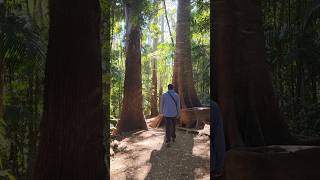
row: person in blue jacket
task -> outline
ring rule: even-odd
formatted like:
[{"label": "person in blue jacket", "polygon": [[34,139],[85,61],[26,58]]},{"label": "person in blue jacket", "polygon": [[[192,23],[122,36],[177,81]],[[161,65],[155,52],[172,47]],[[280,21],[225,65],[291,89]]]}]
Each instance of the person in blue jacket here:
[{"label": "person in blue jacket", "polygon": [[223,123],[219,106],[218,105],[215,101],[211,101],[212,106],[211,107],[212,114],[211,121],[213,126],[211,126],[211,143],[211,157],[213,157],[212,168],[213,172],[212,172],[214,177],[218,177],[222,176],[223,172],[225,153],[225,138],[224,134]]},{"label": "person in blue jacket", "polygon": [[180,114],[180,102],[179,95],[174,91],[174,87],[171,83],[168,86],[168,91],[161,96],[160,107],[160,114],[164,115],[165,121],[165,125],[166,129],[165,140],[168,148],[169,146],[170,148],[170,141],[175,142],[176,135],[175,131],[176,127],[176,122],[178,118],[179,120]]}]

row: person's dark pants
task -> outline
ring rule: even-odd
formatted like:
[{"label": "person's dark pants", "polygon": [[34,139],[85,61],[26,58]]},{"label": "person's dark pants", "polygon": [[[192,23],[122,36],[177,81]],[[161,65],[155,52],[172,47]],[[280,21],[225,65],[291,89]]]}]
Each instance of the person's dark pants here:
[{"label": "person's dark pants", "polygon": [[176,118],[174,117],[165,117],[166,134],[165,139],[166,137],[166,141],[167,143],[171,141],[171,138],[175,139],[176,137],[175,131],[176,125]]}]

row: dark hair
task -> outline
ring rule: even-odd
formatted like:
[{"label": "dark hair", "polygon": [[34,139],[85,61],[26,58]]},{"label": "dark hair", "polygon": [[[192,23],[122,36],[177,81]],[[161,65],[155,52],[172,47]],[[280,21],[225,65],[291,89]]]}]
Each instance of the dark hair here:
[{"label": "dark hair", "polygon": [[174,89],[174,86],[171,84],[168,85],[168,90],[170,90]]}]

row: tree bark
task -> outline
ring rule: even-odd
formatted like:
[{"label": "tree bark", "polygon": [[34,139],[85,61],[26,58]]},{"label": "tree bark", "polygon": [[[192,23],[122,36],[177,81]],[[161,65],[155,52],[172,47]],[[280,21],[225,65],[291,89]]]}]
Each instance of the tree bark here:
[{"label": "tree bark", "polygon": [[50,11],[50,24],[48,48],[45,76],[44,110],[40,130],[40,140],[33,178],[35,180],[41,180],[45,179],[50,180],[65,179],[76,180],[107,179],[107,171],[104,159],[105,153],[105,149],[103,145],[103,130],[104,124],[102,104],[102,84],[100,30],[100,5],[98,0],[79,0],[76,5],[72,2],[61,0],[51,0],[49,5]]},{"label": "tree bark", "polygon": [[[153,117],[158,115],[158,107],[157,100],[158,102],[157,85],[158,81],[157,76],[157,57],[158,56],[154,55],[151,60],[152,62],[152,86],[151,91],[152,89],[151,96],[151,117]],[[158,43],[158,38],[156,37],[153,41],[153,52],[156,52]],[[158,18],[156,17],[154,21],[154,23],[158,24]]]},{"label": "tree bark", "polygon": [[212,28],[213,32],[211,34],[213,35],[212,42],[213,46],[214,74],[214,82],[213,86],[216,100],[218,101],[221,109],[221,113],[224,121],[224,125],[226,137],[226,142],[229,147],[238,146],[242,146],[243,142],[238,126],[238,122],[236,116],[236,108],[234,103],[233,84],[232,74],[233,68],[232,70],[233,55],[232,57],[233,49],[233,36],[234,32],[233,25],[233,20],[231,15],[232,11],[229,4],[228,0],[216,0],[213,5],[214,11],[214,15],[213,24],[214,28]]},{"label": "tree bark", "polygon": [[4,64],[2,56],[0,54],[0,121],[3,120],[3,115],[4,111],[3,113],[4,108],[3,99],[4,81],[3,80],[4,68]]},{"label": "tree bark", "polygon": [[156,60],[154,57],[152,60],[152,86],[151,103],[151,117],[157,116],[158,114],[158,107],[157,109],[158,105],[157,100],[158,100],[157,87],[157,68],[156,64],[157,66]]},{"label": "tree bark", "polygon": [[38,118],[34,116],[35,106],[34,107],[35,101],[34,103],[35,97],[34,99],[35,93],[34,82],[34,70],[33,72],[29,74],[29,80],[28,85],[29,83],[28,92],[28,112],[29,116],[25,119],[27,119],[27,123],[28,135],[27,133],[28,145],[27,166],[27,179],[30,180],[32,179],[32,172],[34,164],[35,155],[36,149],[36,142],[35,125],[34,121],[38,120],[36,119]]},{"label": "tree bark", "polygon": [[282,118],[274,94],[270,75],[266,61],[265,56],[264,42],[262,26],[261,9],[259,2],[253,0],[239,1],[217,0],[215,12],[216,14],[215,30],[213,33],[215,41],[214,50],[214,64],[215,82],[214,86],[216,93],[216,98],[221,106],[226,132],[226,137],[228,148],[238,146],[254,146],[270,144],[277,144],[288,143],[290,136],[287,127]]},{"label": "tree bark", "polygon": [[139,5],[135,4],[134,6],[133,2],[127,1],[125,4],[126,28],[126,57],[125,68],[126,66],[124,85],[124,94],[122,110],[119,121],[117,125],[117,129],[119,133],[131,131],[139,129],[147,129],[146,123],[144,118],[143,111],[142,83],[141,70],[141,50],[140,41],[141,31],[137,16],[141,15],[140,14],[137,9]]},{"label": "tree bark", "polygon": [[110,1],[103,1],[101,5],[104,10],[103,12],[102,10],[102,17],[101,26],[103,30],[101,32],[103,48],[102,52],[103,60],[105,64],[105,68],[103,68],[103,74],[108,77],[103,83],[103,104],[104,110],[105,128],[104,130],[105,140],[104,144],[107,151],[106,159],[106,163],[108,174],[110,174],[110,152],[108,151],[110,148],[110,132],[109,134],[110,126],[110,106],[111,84],[111,74],[110,70],[111,64],[111,51],[112,43],[111,39],[112,35],[111,28],[113,27],[111,23],[112,17],[113,19],[113,14],[111,14],[111,10],[112,2]]},{"label": "tree bark", "polygon": [[163,93],[163,87],[160,81],[159,93],[158,100],[159,109],[160,107],[161,97]]},{"label": "tree bark", "polygon": [[173,83],[176,88],[175,90],[178,92],[181,100],[181,108],[188,108],[202,106],[198,98],[194,85],[192,71],[191,48],[191,38],[190,27],[191,11],[191,7],[190,0],[178,0],[177,17],[176,43],[175,62],[174,61]]},{"label": "tree bark", "polygon": [[[0,44],[0,121],[3,120],[3,116],[4,114],[3,109],[4,111],[3,99],[4,83],[3,77],[4,75],[4,54],[3,49]],[[3,1],[0,5],[0,17],[5,17],[6,14],[5,13],[6,10],[4,2]]]}]

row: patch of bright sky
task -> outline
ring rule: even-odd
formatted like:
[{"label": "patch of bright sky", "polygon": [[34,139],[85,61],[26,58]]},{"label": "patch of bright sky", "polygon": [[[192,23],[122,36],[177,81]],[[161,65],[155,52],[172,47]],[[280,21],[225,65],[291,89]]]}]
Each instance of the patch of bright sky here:
[{"label": "patch of bright sky", "polygon": [[[172,33],[176,32],[175,31],[175,27],[172,27],[174,26],[172,25],[177,23],[172,21],[176,21],[176,17],[177,1],[175,0],[165,0],[166,4],[166,8],[168,15],[169,25]],[[167,22],[165,18],[165,14],[163,14],[164,18],[164,27],[163,31],[164,35],[164,42],[167,43],[171,43],[170,35],[168,26]],[[153,44],[152,43],[152,38],[150,37],[149,36],[146,40],[146,44],[149,45]],[[163,8],[163,3],[161,3],[161,8]],[[159,21],[159,25],[160,27],[160,23]]]},{"label": "patch of bright sky", "polygon": [[[165,0],[166,2],[166,7],[168,15],[169,24],[171,29],[172,34],[175,35],[175,29],[174,25],[176,24],[176,17],[177,1],[175,0]],[[121,30],[122,28],[121,34],[120,32],[122,38],[120,38],[120,39],[116,36],[113,37],[113,42],[114,40],[113,46],[117,47],[120,43],[124,48],[125,46],[125,37],[124,39],[125,33],[125,22],[124,20],[120,22]],[[164,35],[164,42],[167,43],[171,43],[170,35],[168,25],[166,20],[164,16],[164,27],[163,31]],[[151,45],[152,43],[152,41],[151,36],[148,36],[146,40],[146,44]],[[146,29],[149,27],[143,27],[143,29],[146,28]],[[163,8],[162,3],[161,4],[161,8]],[[121,41],[122,41],[122,43],[118,42]],[[159,25],[160,27],[160,23],[159,21]]]}]

